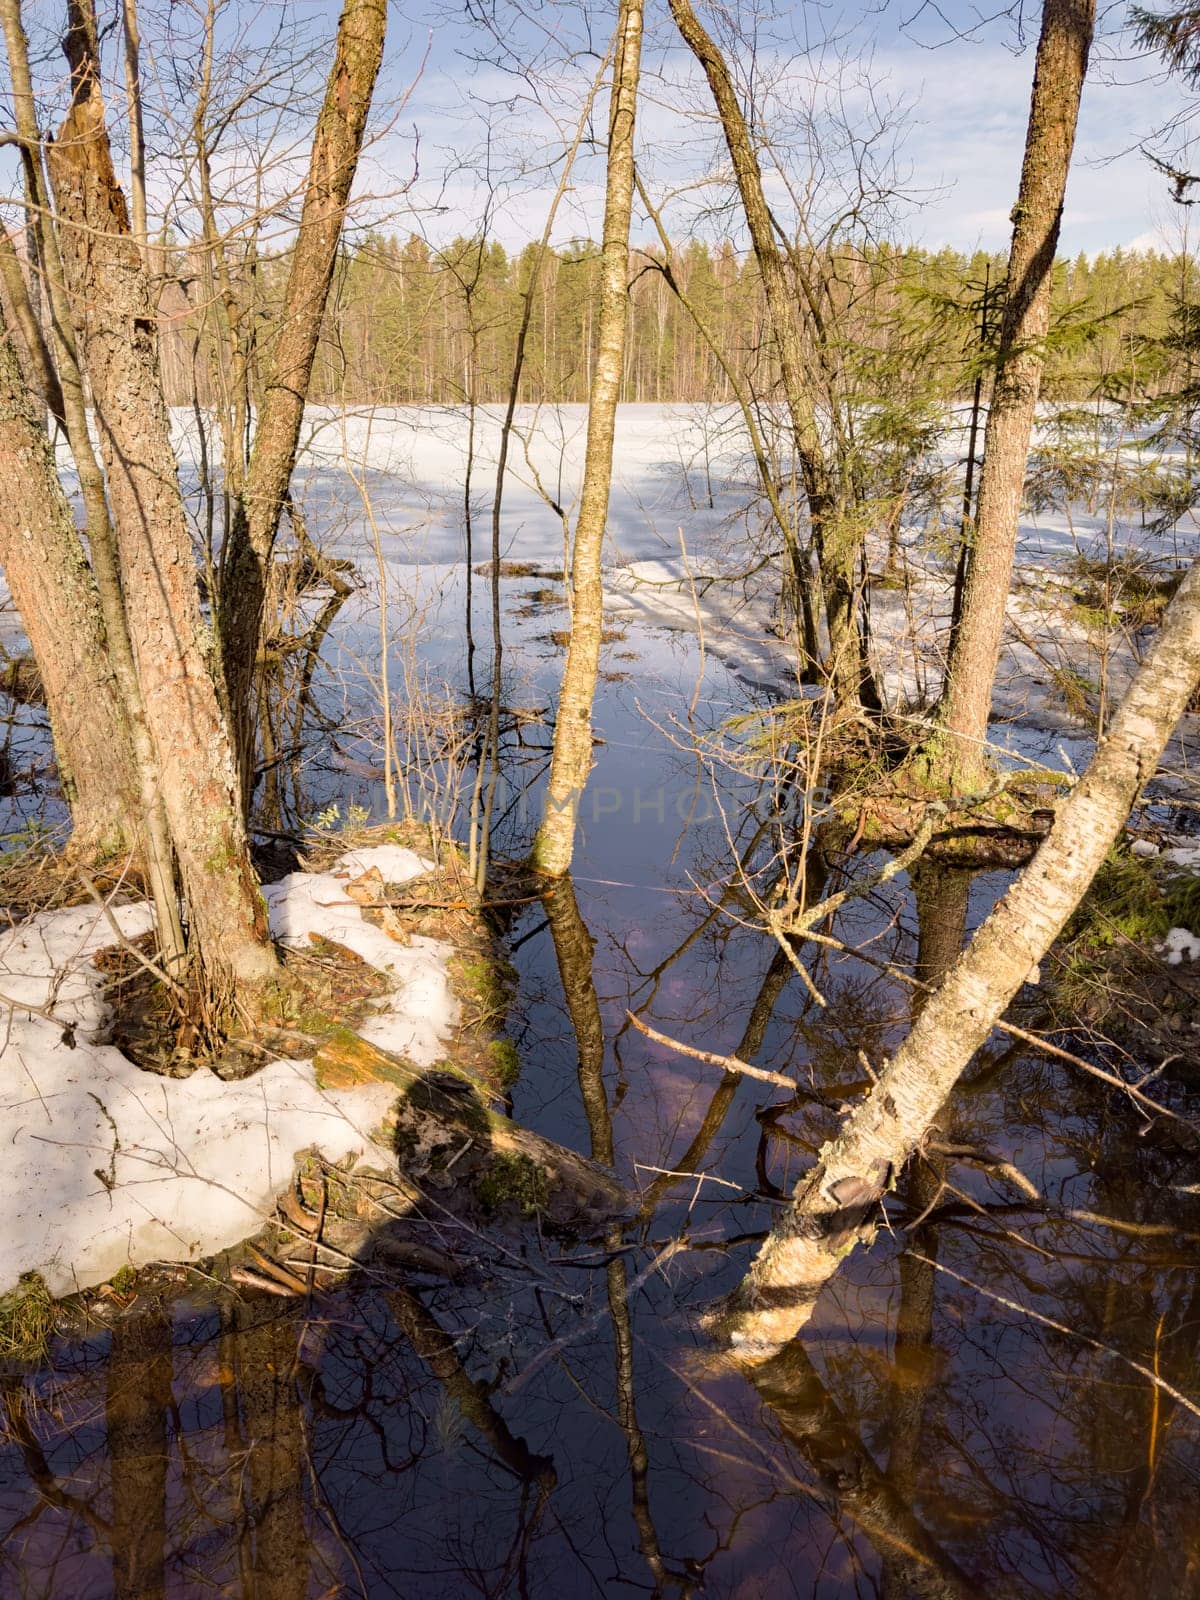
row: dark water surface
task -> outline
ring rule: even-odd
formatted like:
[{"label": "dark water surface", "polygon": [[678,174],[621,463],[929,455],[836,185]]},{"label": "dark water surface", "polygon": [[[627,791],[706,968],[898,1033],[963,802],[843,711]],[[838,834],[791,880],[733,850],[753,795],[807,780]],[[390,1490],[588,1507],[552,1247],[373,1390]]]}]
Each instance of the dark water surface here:
[{"label": "dark water surface", "polygon": [[[58,1341],[45,1370],[4,1380],[0,1469],[0,1596],[52,1600],[215,1595],[295,1600],[335,1597],[706,1595],[732,1600],[859,1596],[1173,1597],[1200,1594],[1200,1458],[1195,1411],[1130,1366],[1138,1362],[1187,1397],[1200,1397],[1200,1205],[1196,1154],[1162,1122],[1147,1128],[1127,1102],[1066,1065],[995,1037],[947,1110],[936,1139],[971,1159],[931,1149],[902,1179],[875,1244],[849,1258],[804,1337],[753,1382],[716,1360],[699,1324],[703,1309],[737,1281],[777,1206],[865,1081],[859,1052],[877,1063],[910,1023],[911,992],[863,959],[809,946],[805,954],[823,1009],[729,893],[732,848],[748,850],[767,805],[744,776],[709,777],[688,750],[687,716],[700,663],[694,643],[641,625],[607,647],[600,733],[573,886],[521,913],[510,934],[521,994],[508,1025],[523,1059],[514,1115],[545,1134],[611,1161],[643,1201],[632,1223],[586,1244],[519,1234],[455,1244],[475,1261],[460,1280],[358,1281],[310,1303],[250,1298],[235,1307],[153,1306],[81,1342]],[[877,960],[935,973],[1004,886],[998,875],[900,880],[844,909],[833,931]],[[558,621],[515,615],[530,581],[505,583],[520,688],[545,700],[558,655],[538,637]],[[736,1078],[653,1044],[627,1022],[630,1009],[667,1034],[795,1076],[797,1092]],[[711,655],[693,714],[706,727],[754,699]],[[459,589],[425,634],[431,659],[450,656]],[[1186,1084],[1159,1081],[1162,1095],[1188,1111]],[[501,844],[522,832],[515,789]],[[349,630],[333,646],[352,654],[366,643]],[[1011,1162],[1036,1198],[994,1167]],[[348,789],[332,767],[326,793]]]}]

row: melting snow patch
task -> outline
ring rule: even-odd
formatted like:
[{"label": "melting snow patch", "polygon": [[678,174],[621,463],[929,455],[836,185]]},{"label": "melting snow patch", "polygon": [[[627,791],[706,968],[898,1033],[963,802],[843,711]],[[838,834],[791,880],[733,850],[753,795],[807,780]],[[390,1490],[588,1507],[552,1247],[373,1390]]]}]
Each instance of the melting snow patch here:
[{"label": "melting snow patch", "polygon": [[[197,1259],[233,1245],[264,1225],[301,1152],[314,1147],[332,1161],[369,1153],[390,1161],[371,1136],[396,1094],[384,1083],[328,1092],[318,1089],[311,1061],[275,1061],[245,1080],[226,1083],[204,1068],[179,1081],[141,1070],[103,1039],[109,1018],[101,974],[90,958],[118,940],[102,911],[91,906],[43,913],[0,938],[0,1006],[12,1001],[0,1057],[0,1185],[9,1215],[0,1242],[0,1294],[13,1287],[22,1272],[39,1271],[56,1296],[100,1283],[126,1264]],[[338,941],[394,977],[395,987],[362,1034],[422,1065],[433,1061],[457,1010],[446,976],[449,947],[423,938],[402,947],[365,921],[343,884],[375,866],[387,882],[405,882],[432,868],[412,852],[383,846],[346,853],[331,873],[294,875],[265,889],[275,936],[288,945],[305,945],[311,932]],[[137,937],[152,925],[147,906],[116,907],[112,914],[124,937]],[[20,1007],[35,1006],[50,1016],[31,1015]]]},{"label": "melting snow patch", "polygon": [[1162,858],[1165,863],[1191,873],[1200,873],[1200,845],[1189,845],[1166,849],[1162,853]]},{"label": "melting snow patch", "polygon": [[1200,957],[1200,939],[1184,928],[1176,927],[1168,932],[1163,943],[1163,950],[1169,964],[1180,965],[1185,959],[1192,961]]}]

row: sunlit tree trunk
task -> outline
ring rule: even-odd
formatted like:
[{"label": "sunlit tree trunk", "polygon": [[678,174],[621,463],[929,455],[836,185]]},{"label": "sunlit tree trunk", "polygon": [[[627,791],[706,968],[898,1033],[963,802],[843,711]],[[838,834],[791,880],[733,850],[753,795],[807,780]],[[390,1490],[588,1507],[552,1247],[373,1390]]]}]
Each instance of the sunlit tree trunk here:
[{"label": "sunlit tree trunk", "polygon": [[62,391],[42,326],[33,305],[20,261],[8,230],[0,223],[0,281],[2,285],[5,320],[20,333],[28,362],[27,371],[30,384],[56,421],[65,424]]},{"label": "sunlit tree trunk", "polygon": [[801,1182],[787,1213],[769,1236],[722,1322],[736,1357],[751,1363],[769,1357],[807,1322],[821,1288],[834,1273],[883,1194],[918,1145],[969,1062],[1074,911],[1123,826],[1142,786],[1153,776],[1164,747],[1200,677],[1200,565],[1195,564],[1171,602],[1159,634],[1086,773],[1061,806],[1052,829],[1033,860],[995,908],[966,951],[926,1003],[909,1034],[871,1089]]},{"label": "sunlit tree trunk", "polygon": [[[815,403],[805,367],[795,288],[788,281],[764,187],[757,152],[724,57],[687,0],[669,0],[679,32],[705,72],[727,144],[762,283],[770,329],[776,352],[821,570],[830,649],[826,672],[839,705],[857,704],[869,679],[858,622],[856,568],[861,540],[848,519],[839,515],[838,497],[820,431]],[[807,569],[797,558],[793,577],[800,593],[810,584]]]},{"label": "sunlit tree trunk", "polygon": [[140,62],[140,39],[136,0],[123,0],[121,4],[127,110],[132,221],[133,234],[146,271],[151,274],[151,266],[146,193],[146,169]]},{"label": "sunlit tree trunk", "polygon": [[1045,0],[1019,193],[1014,212],[1006,299],[999,337],[996,375],[986,425],[974,543],[967,569],[961,616],[954,638],[940,723],[932,748],[931,769],[961,791],[981,775],[993,689],[1007,607],[1029,447],[1045,362],[1053,268],[1082,91],[1095,22],[1095,0]]},{"label": "sunlit tree trunk", "polygon": [[324,101],[313,140],[304,200],[282,311],[260,405],[244,492],[237,505],[221,567],[220,634],[228,701],[244,791],[249,795],[254,763],[252,681],[259,647],[268,575],[277,531],[295,463],[302,420],[346,210],[383,50],[387,13],[386,0],[344,0]]},{"label": "sunlit tree trunk", "polygon": [[182,965],[184,949],[169,830],[129,632],[116,545],[102,470],[91,439],[69,297],[43,164],[20,0],[0,0],[0,15],[13,89],[14,111],[22,146],[31,236],[38,241],[37,255],[43,265],[45,297],[49,308],[50,340],[44,343],[38,365],[44,364],[45,401],[63,424],[77,470],[92,567],[107,646],[108,661],[117,684],[134,756],[144,864],[156,915],[160,949],[169,970]]},{"label": "sunlit tree trunk", "polygon": [[90,0],[71,0],[65,47],[72,74],[72,106],[49,155],[50,173],[58,210],[61,252],[80,346],[88,371],[119,553],[120,570],[142,703],[153,745],[165,811],[181,871],[192,948],[212,997],[226,1001],[237,988],[260,985],[278,974],[264,908],[249,861],[230,744],[217,699],[211,638],[201,615],[192,547],[161,388],[149,286],[113,169],[98,78],[95,25]]},{"label": "sunlit tree trunk", "polygon": [[132,747],[116,681],[110,666],[99,600],[88,562],[56,471],[51,445],[19,368],[11,340],[0,330],[0,562],[41,675],[52,727],[61,783],[72,812],[75,848],[83,855],[100,857],[135,846],[137,785]]},{"label": "sunlit tree trunk", "polygon": [[532,851],[532,865],[551,876],[561,876],[571,867],[579,802],[592,764],[591,714],[598,672],[603,616],[602,550],[610,495],[616,411],[622,382],[628,310],[629,238],[634,180],[634,136],[643,25],[643,0],[620,0],[609,119],[606,197],[599,285],[598,345],[590,393],[584,475],[575,532],[571,577],[571,630],[557,709],[552,759],[545,811]]}]

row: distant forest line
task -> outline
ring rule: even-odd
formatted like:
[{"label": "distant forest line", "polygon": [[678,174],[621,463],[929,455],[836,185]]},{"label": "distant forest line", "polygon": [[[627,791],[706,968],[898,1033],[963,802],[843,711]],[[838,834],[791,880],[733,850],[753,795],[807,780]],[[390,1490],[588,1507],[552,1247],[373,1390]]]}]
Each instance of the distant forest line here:
[{"label": "distant forest line", "polygon": [[[543,253],[534,244],[512,255],[498,243],[464,239],[437,250],[422,240],[371,235],[339,257],[310,392],[316,403],[442,404],[493,403],[507,399],[526,294],[533,283],[520,398],[524,403],[586,401],[595,361],[598,247],[583,241]],[[967,394],[986,363],[1003,287],[1005,256],[882,246],[813,252],[796,291],[833,332],[821,354],[827,383],[845,399],[869,403],[881,384],[921,405]],[[629,324],[622,398],[627,402],[730,402],[737,386],[754,399],[770,397],[777,382],[761,284],[755,260],[723,245],[689,242],[667,257],[662,250],[631,251]],[[1096,394],[1142,397],[1191,383],[1192,340],[1178,335],[1196,325],[1196,262],[1190,254],[1119,250],[1057,263],[1044,395],[1062,400]],[[220,366],[222,292],[203,247],[160,247],[159,345],[169,400],[217,405],[228,398],[229,375]],[[235,291],[259,358],[269,349],[288,270],[287,255],[234,265]],[[251,384],[262,360],[247,363]]]}]

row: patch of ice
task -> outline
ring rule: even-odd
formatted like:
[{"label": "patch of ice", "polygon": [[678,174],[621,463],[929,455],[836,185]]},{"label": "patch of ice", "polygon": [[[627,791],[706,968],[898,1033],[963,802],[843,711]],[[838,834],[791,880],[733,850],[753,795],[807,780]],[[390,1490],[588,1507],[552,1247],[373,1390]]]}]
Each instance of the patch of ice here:
[{"label": "patch of ice", "polygon": [[1177,867],[1186,872],[1200,873],[1200,844],[1168,848],[1162,852],[1162,860],[1169,865]]},{"label": "patch of ice", "polygon": [[[241,1082],[225,1082],[204,1068],[179,1081],[144,1072],[102,1039],[109,1019],[101,974],[90,958],[117,938],[97,907],[43,913],[0,938],[0,994],[11,1006],[0,1064],[0,1191],[5,1197],[8,1223],[0,1240],[0,1293],[13,1287],[22,1272],[39,1271],[56,1296],[100,1283],[126,1264],[195,1260],[235,1244],[264,1225],[302,1152],[313,1147],[335,1162],[356,1154],[390,1160],[371,1135],[396,1095],[385,1083],[335,1091],[319,1090],[311,1061],[277,1060]],[[296,946],[315,933],[344,944],[395,978],[394,988],[363,1036],[422,1065],[434,1060],[457,1012],[447,977],[448,947],[424,938],[402,947],[366,922],[334,874],[296,874],[264,889],[277,937]],[[355,875],[376,865],[389,882],[403,882],[429,869],[414,853],[387,846],[347,853],[335,866]],[[135,937],[152,926],[149,908],[134,904],[112,912],[124,936]],[[23,1005],[50,1011],[50,1018],[22,1013]]]},{"label": "patch of ice", "polygon": [[1200,939],[1181,926],[1170,929],[1163,942],[1163,951],[1169,964],[1180,965],[1185,958],[1189,961],[1193,961],[1200,957]]}]

